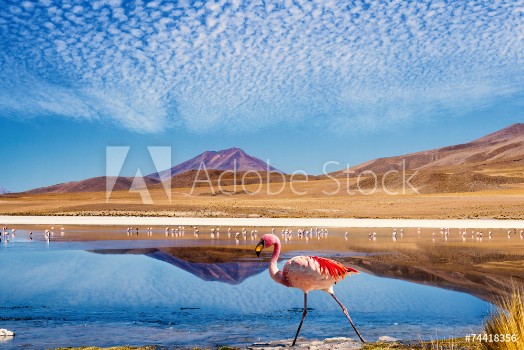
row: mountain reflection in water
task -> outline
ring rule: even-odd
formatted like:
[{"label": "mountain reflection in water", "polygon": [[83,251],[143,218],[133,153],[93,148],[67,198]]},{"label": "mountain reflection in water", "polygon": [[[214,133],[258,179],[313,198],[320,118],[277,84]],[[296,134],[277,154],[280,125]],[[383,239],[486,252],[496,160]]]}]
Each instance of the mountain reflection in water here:
[{"label": "mountain reflection in water", "polygon": [[230,248],[180,247],[171,247],[169,248],[124,249],[115,249],[93,250],[90,252],[101,254],[129,254],[142,255],[168,263],[186,271],[200,278],[205,281],[216,281],[236,285],[241,283],[248,278],[267,270],[268,262],[261,260],[253,261],[247,260],[248,257],[252,258],[254,254],[252,250]]}]

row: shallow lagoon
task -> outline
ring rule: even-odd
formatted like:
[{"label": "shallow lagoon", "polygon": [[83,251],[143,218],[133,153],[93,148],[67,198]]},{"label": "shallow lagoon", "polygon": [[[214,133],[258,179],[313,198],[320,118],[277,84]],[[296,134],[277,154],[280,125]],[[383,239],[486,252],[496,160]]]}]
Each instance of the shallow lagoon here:
[{"label": "shallow lagoon", "polygon": [[[177,346],[249,345],[253,342],[292,338],[302,314],[302,292],[275,284],[270,278],[263,263],[255,259],[232,262],[217,271],[208,269],[209,265],[189,262],[156,254],[146,249],[141,255],[139,248],[210,245],[210,242],[189,238],[180,241],[137,238],[132,240],[80,241],[55,240],[49,244],[36,235],[31,243],[26,232],[21,230],[10,244],[0,244],[0,265],[3,271],[0,288],[0,327],[16,331],[16,337],[1,344],[2,348],[75,346],[90,345],[107,346],[123,344]],[[483,320],[492,308],[490,304],[466,294],[362,273],[351,277],[335,286],[335,292],[346,306],[361,333],[370,341],[385,335],[403,339],[432,339],[463,335],[479,331]],[[300,335],[312,339],[343,336],[356,337],[344,316],[332,298],[322,292],[312,292],[308,300],[311,309]],[[232,276],[231,268],[238,268],[242,273]],[[249,247],[252,242],[241,242]],[[222,270],[229,276],[220,276]],[[329,257],[333,252],[323,252]]]}]

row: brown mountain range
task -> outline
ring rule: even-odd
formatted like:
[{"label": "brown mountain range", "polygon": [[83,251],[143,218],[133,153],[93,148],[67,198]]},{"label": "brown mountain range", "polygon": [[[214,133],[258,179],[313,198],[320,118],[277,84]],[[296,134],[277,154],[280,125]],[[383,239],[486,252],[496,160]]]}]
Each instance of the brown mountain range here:
[{"label": "brown mountain range", "polygon": [[[366,171],[381,175],[391,172],[386,178],[385,183],[392,188],[398,188],[401,184],[400,173],[404,171],[408,174],[417,173],[410,182],[421,191],[426,193],[443,192],[466,192],[495,189],[518,183],[524,183],[524,124],[518,123],[468,143],[451,146],[399,156],[376,159],[330,174],[337,177],[347,176],[348,173],[356,176]],[[374,185],[374,180],[366,176],[359,184],[361,188],[368,188]],[[399,171],[395,173],[390,171]]]},{"label": "brown mountain range", "polygon": [[[274,182],[284,181],[290,176],[283,177],[283,173],[259,159],[249,155],[239,148],[231,148],[226,150],[216,151],[207,151],[189,160],[179,164],[170,169],[151,174],[143,178],[148,188],[162,188],[161,181],[170,181],[173,188],[210,186],[208,180],[215,186],[219,183],[223,186],[242,183],[247,184],[261,182],[266,182],[268,177]],[[106,177],[102,176],[79,181],[63,183],[50,186],[33,189],[25,192],[32,194],[61,193],[90,192],[101,192],[106,191]],[[117,177],[112,191],[129,190],[133,183],[133,177]],[[260,172],[261,180],[253,173],[246,173],[250,171],[256,171]],[[236,170],[236,179],[231,172]],[[267,175],[268,167],[271,174]]]},{"label": "brown mountain range", "polygon": [[[33,189],[25,192],[25,193],[36,194],[59,193],[91,192],[101,192],[106,191],[106,183],[107,177],[103,176],[101,177],[96,177],[74,182],[63,183],[50,186]],[[114,191],[125,190],[129,190],[133,183],[133,177],[117,177],[113,189]],[[160,181],[144,177],[143,179],[148,187],[152,185],[160,183]]]},{"label": "brown mountain range", "polygon": [[465,166],[473,170],[481,170],[492,167],[504,168],[524,165],[524,124],[518,123],[468,143],[456,145],[394,157],[380,158],[357,165],[348,169],[357,172],[365,170],[371,170],[378,173],[382,173],[394,169],[401,170],[405,160],[405,168],[411,170],[451,170],[455,168],[462,170]]},{"label": "brown mountain range", "polygon": [[[410,182],[420,193],[436,193],[467,192],[499,189],[524,183],[524,124],[518,123],[468,143],[413,153],[407,155],[375,159],[328,175],[338,177],[346,177],[350,171],[353,178],[364,171],[373,171],[380,179],[386,175],[384,182],[388,189],[393,190],[403,187],[404,183],[401,175],[405,171],[408,176],[415,174]],[[269,166],[269,171],[274,173],[267,174],[268,166],[265,162],[249,155],[239,148],[231,148],[220,151],[208,151],[164,171],[146,176],[144,180],[148,188],[162,188],[161,180],[170,181],[173,188],[209,186],[208,179],[215,187],[219,182],[223,186],[245,183],[243,184],[290,181],[290,177]],[[97,177],[75,182],[59,184],[27,191],[33,194],[83,192],[100,192],[106,190],[106,177]],[[134,179],[130,177],[118,177],[113,190],[129,190]],[[354,188],[368,189],[375,186],[376,182],[371,176],[363,176],[357,184],[352,184]],[[310,180],[322,179],[326,176],[309,177]],[[258,171],[262,179],[248,171]],[[236,179],[230,171],[237,170]],[[203,172],[204,165],[208,173]],[[394,169],[399,173],[390,173]]]}]

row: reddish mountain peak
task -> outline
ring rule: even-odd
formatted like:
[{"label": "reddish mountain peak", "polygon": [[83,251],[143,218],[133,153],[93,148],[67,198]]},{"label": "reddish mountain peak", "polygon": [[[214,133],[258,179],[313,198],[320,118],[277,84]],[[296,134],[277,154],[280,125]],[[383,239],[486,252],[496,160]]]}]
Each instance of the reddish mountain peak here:
[{"label": "reddish mountain peak", "polygon": [[230,154],[232,153],[239,152],[243,154],[245,154],[245,153],[241,148],[233,147],[231,148],[219,151],[216,152],[221,153],[226,153]]},{"label": "reddish mountain peak", "polygon": [[232,148],[216,151],[206,151],[200,154],[199,156],[203,157],[216,156],[224,156],[231,155],[237,153],[244,155],[247,155],[243,150],[239,148],[234,147]]},{"label": "reddish mountain peak", "polygon": [[[240,148],[236,147],[226,149],[217,151],[206,151],[193,158],[161,172],[149,175],[148,177],[165,179],[188,171],[201,169],[205,166],[207,170],[215,169],[216,170],[229,170],[246,171],[250,170],[261,171],[267,171],[268,166],[267,163],[259,159],[248,154]],[[278,171],[278,170],[270,166],[269,171]]]}]

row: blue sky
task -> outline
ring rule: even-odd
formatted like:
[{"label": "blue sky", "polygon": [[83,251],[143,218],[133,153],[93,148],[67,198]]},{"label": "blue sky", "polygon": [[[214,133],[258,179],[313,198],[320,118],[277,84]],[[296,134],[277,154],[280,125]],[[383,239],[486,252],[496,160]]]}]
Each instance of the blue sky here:
[{"label": "blue sky", "polygon": [[135,164],[147,171],[153,169],[145,147],[149,145],[173,145],[173,164],[205,151],[238,146],[285,171],[300,169],[313,173],[321,172],[323,163],[330,160],[353,164],[377,157],[404,153],[467,141],[524,119],[524,1],[286,1],[282,2],[198,1],[10,1],[0,0],[0,129],[2,133],[0,186],[15,191],[104,174],[105,146],[132,145],[129,169]]}]

